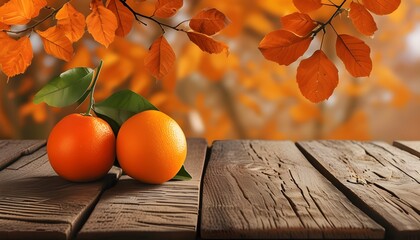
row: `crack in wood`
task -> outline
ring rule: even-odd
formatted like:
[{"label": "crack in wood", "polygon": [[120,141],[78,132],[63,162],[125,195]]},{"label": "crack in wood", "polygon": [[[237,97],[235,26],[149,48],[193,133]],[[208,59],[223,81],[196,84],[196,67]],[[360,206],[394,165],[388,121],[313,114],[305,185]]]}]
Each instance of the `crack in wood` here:
[{"label": "crack in wood", "polygon": [[301,194],[301,195],[305,201],[308,205],[309,208],[311,206],[310,202],[306,199],[305,195],[302,189],[297,182],[294,177],[291,170],[289,168],[288,171],[292,181],[299,190]]},{"label": "crack in wood", "polygon": [[[213,144],[204,182],[201,233],[202,238],[236,239],[241,238],[323,238],[337,238],[342,237],[346,238],[358,236],[364,238],[381,238],[384,234],[383,229],[350,203],[343,194],[333,187],[304,157],[292,142],[246,140],[218,141]],[[349,207],[343,207],[340,202],[346,202]],[[330,202],[329,198],[337,199]],[[358,218],[348,212],[356,214]]]},{"label": "crack in wood", "polygon": [[332,226],[334,226],[334,225],[328,218],[322,209],[322,207],[318,204],[316,199],[313,197],[311,192],[308,186],[307,188],[306,186],[307,190],[309,196],[312,200],[319,211],[325,220]]},{"label": "crack in wood", "polygon": [[291,198],[287,196],[287,194],[283,191],[281,191],[281,192],[289,204],[291,208],[295,214],[295,215],[299,220],[302,225],[302,226],[306,226],[305,225],[299,213],[296,205]]},{"label": "crack in wood", "polygon": [[[413,205],[417,203],[413,197],[419,198],[420,194],[417,176],[411,175],[418,170],[416,163],[418,160],[400,150],[392,151],[393,147],[383,143],[370,143],[351,141],[312,141],[310,142],[299,142],[298,146],[301,150],[314,166],[336,186],[340,189],[358,206],[388,229],[385,237],[394,239],[403,238],[420,235],[420,220],[419,209]],[[353,183],[346,170],[353,169],[357,180]],[[344,158],[349,160],[336,162],[336,160]],[[374,161],[366,162],[366,157]],[[359,183],[358,178],[365,182]],[[363,149],[364,155],[362,154],[361,149]],[[353,158],[349,153],[354,154]]]},{"label": "crack in wood", "polygon": [[80,231],[77,236],[78,239],[184,239],[195,239],[197,234],[201,178],[203,171],[207,148],[207,144],[205,140],[201,139],[187,139],[188,149],[187,158],[184,165],[194,179],[187,181],[170,181],[160,185],[153,185],[143,184],[127,176],[122,177],[114,187],[104,192],[101,198]]}]

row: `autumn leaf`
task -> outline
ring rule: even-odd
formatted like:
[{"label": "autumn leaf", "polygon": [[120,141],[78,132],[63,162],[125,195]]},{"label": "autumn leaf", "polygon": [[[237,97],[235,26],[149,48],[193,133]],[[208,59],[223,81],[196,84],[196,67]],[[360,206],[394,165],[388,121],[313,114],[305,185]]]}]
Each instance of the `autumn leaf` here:
[{"label": "autumn leaf", "polygon": [[55,17],[58,21],[57,22],[57,26],[61,28],[64,32],[66,37],[72,42],[76,42],[77,41],[83,36],[85,29],[85,19],[84,15],[77,11],[70,3],[67,3],[63,5],[63,6],[57,13]]},{"label": "autumn leaf", "polygon": [[301,13],[296,12],[291,14],[281,17],[281,22],[284,29],[294,33],[299,36],[305,36],[309,34],[317,25],[311,18],[308,14]]},{"label": "autumn leaf", "polygon": [[350,7],[349,17],[355,26],[358,31],[363,34],[369,36],[373,35],[376,30],[378,29],[376,24],[371,14],[366,9],[363,5],[360,4],[355,2],[351,2]]},{"label": "autumn leaf", "polygon": [[0,48],[0,58],[5,55],[11,50],[8,49],[13,49],[16,42],[17,41],[10,37],[9,36],[6,32],[0,32],[0,41],[4,47]]},{"label": "autumn leaf", "polygon": [[5,47],[7,48],[6,52],[2,52],[0,58],[0,63],[2,70],[9,78],[19,74],[23,73],[31,63],[33,56],[33,52],[31,43],[28,36],[24,36],[17,41],[12,39],[7,40],[0,38],[3,44],[7,43],[9,47]]},{"label": "autumn leaf", "polygon": [[39,15],[40,10],[47,4],[46,0],[11,0],[4,4],[0,8],[0,22],[1,22],[7,25],[17,25],[17,24],[21,25],[29,23],[31,19]]},{"label": "autumn leaf", "polygon": [[297,74],[296,78],[302,95],[314,103],[322,101],[329,98],[332,94],[338,83],[338,71],[336,67],[327,57],[322,50],[316,50],[312,56],[307,59],[301,61],[297,69]]},{"label": "autumn leaf", "polygon": [[114,13],[117,19],[118,27],[115,32],[116,36],[124,37],[130,32],[133,25],[134,20],[134,16],[127,7],[126,7],[118,0],[108,0],[106,4],[106,7]]},{"label": "autumn leaf", "polygon": [[321,0],[293,0],[293,3],[298,10],[303,13],[308,13],[312,11],[316,10],[322,7],[322,5]]},{"label": "autumn leaf", "polygon": [[161,18],[167,18],[171,17],[177,13],[178,9],[180,9],[183,5],[183,0],[157,0],[156,2],[155,11],[154,15]]},{"label": "autumn leaf", "polygon": [[149,51],[144,60],[146,69],[157,79],[161,79],[169,73],[173,66],[175,62],[175,54],[172,48],[164,37],[161,36],[155,40],[151,46]]},{"label": "autumn leaf", "polygon": [[347,70],[352,76],[357,77],[364,77],[369,76],[372,69],[372,61],[370,57],[370,47],[361,40],[355,37],[346,34],[342,34],[337,37],[336,46],[336,51],[337,55],[343,62]]},{"label": "autumn leaf", "polygon": [[108,47],[110,43],[114,40],[115,36],[115,32],[118,27],[118,23],[116,17],[112,11],[104,7],[101,0],[92,0],[91,5],[92,12],[87,16],[86,20],[87,28],[89,32],[93,37],[96,41],[100,43],[106,47]]},{"label": "autumn leaf", "polygon": [[262,53],[266,59],[276,62],[281,65],[288,65],[292,63],[305,53],[309,46],[313,38],[304,38],[297,36],[289,31],[283,30],[276,30],[266,35],[262,40],[259,45],[259,49]]},{"label": "autumn leaf", "polygon": [[221,42],[219,42],[203,34],[194,32],[187,32],[187,34],[190,40],[195,44],[203,51],[210,53],[220,53],[225,50],[228,52],[228,46]]},{"label": "autumn leaf", "polygon": [[189,25],[194,31],[202,33],[211,36],[225,28],[230,22],[230,20],[221,12],[214,8],[210,8],[212,9],[203,10],[201,11],[193,17],[190,21]]},{"label": "autumn leaf", "polygon": [[7,24],[7,25],[26,24],[31,20],[35,12],[35,8],[34,3],[32,0],[11,0],[1,6],[0,9],[0,22]]},{"label": "autumn leaf", "polygon": [[10,26],[1,22],[0,23],[0,31],[5,30],[10,30]]},{"label": "autumn leaf", "polygon": [[363,5],[370,11],[378,15],[384,15],[389,14],[395,11],[399,6],[401,2],[401,0],[363,0]]},{"label": "autumn leaf", "polygon": [[73,55],[73,49],[71,41],[66,37],[64,32],[59,28],[55,26],[53,26],[44,31],[41,31],[37,30],[36,32],[40,35],[43,42],[44,48],[47,53],[52,55],[56,57],[57,58],[67,61],[71,60],[71,59]]}]

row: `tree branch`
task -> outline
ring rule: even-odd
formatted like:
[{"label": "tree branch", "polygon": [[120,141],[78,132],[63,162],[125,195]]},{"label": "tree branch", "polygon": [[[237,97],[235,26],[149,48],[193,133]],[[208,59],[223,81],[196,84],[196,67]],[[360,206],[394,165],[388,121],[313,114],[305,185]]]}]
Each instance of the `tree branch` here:
[{"label": "tree branch", "polygon": [[50,7],[46,7],[44,8],[54,10],[44,18],[41,20],[26,28],[22,30],[17,31],[7,30],[1,30],[4,32],[15,34],[19,34],[25,32],[29,30],[32,30],[39,25],[44,22],[48,19],[56,14],[62,7],[55,9]]},{"label": "tree branch", "polygon": [[337,9],[329,19],[328,21],[324,23],[320,22],[317,23],[320,24],[320,27],[319,27],[315,30],[312,32],[312,37],[315,37],[321,30],[325,32],[325,30],[326,26],[331,24],[332,20],[341,13],[343,9],[342,8],[344,4],[345,4],[347,0],[343,0],[343,2],[339,5],[334,6],[337,8]]},{"label": "tree branch", "polygon": [[186,21],[184,21],[179,24],[175,26],[172,26],[168,24],[161,22],[153,17],[155,15],[150,16],[147,16],[137,12],[130,6],[128,4],[126,1],[127,0],[120,0],[121,3],[130,10],[130,12],[134,15],[135,19],[144,25],[147,26],[147,24],[140,19],[139,20],[139,16],[141,18],[147,19],[157,24],[161,29],[164,34],[165,32],[165,28],[168,28],[176,31],[187,32],[187,31],[181,28],[179,28],[180,25],[185,22]]}]

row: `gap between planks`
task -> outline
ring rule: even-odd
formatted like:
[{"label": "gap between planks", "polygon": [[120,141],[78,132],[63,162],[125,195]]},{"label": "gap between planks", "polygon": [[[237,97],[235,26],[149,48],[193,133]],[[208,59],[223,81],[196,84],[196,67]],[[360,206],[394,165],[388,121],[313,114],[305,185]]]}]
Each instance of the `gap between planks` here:
[{"label": "gap between planks", "polygon": [[0,170],[6,167],[14,162],[22,156],[29,155],[36,151],[47,143],[45,140],[0,140],[0,150],[1,154],[0,159]]},{"label": "gap between planks", "polygon": [[71,239],[83,223],[85,215],[89,213],[89,210],[94,207],[95,201],[99,198],[100,192],[114,182],[122,171],[113,168],[106,177],[99,181],[88,183],[78,184],[69,182],[57,176],[49,164],[45,146],[30,154],[24,155],[6,168],[0,171],[0,239]]},{"label": "gap between planks", "polygon": [[255,141],[239,140],[235,141],[217,141],[213,144],[209,162],[203,180],[203,197],[201,220],[201,238],[206,239],[230,239],[305,238],[372,238],[381,239],[384,235],[384,229],[373,221],[360,210],[351,204],[349,200],[316,170],[304,157],[292,142],[272,141]]},{"label": "gap between planks", "polygon": [[78,234],[76,239],[195,239],[197,236],[197,227],[199,211],[201,180],[207,147],[207,142],[203,139],[187,139],[188,147],[187,158],[184,165],[194,179],[187,181],[170,181],[160,185],[151,185],[141,183],[127,176],[123,176],[114,187],[105,191],[98,203]]},{"label": "gap between planks", "polygon": [[420,239],[420,162],[419,158],[407,152],[382,142],[335,141],[320,140],[322,141],[312,141],[298,142],[297,145],[311,163],[338,188],[357,206],[386,228],[386,239]]}]

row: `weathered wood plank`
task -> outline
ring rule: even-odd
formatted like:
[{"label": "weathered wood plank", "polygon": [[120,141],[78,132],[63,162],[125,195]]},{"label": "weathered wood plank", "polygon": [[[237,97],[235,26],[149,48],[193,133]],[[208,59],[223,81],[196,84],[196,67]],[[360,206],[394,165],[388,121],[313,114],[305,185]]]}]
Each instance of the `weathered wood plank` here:
[{"label": "weathered wood plank", "polygon": [[199,206],[201,176],[205,159],[207,147],[206,141],[202,139],[188,139],[188,151],[185,166],[194,179],[187,181],[170,181],[160,185],[151,185],[143,184],[124,175],[113,188],[105,192],[87,221],[77,236],[78,239],[194,239],[196,237]]},{"label": "weathered wood plank", "polygon": [[394,146],[399,148],[412,154],[418,157],[420,157],[420,141],[394,141],[393,144]]},{"label": "weathered wood plank", "polygon": [[358,206],[386,228],[386,237],[390,239],[420,239],[420,162],[419,158],[388,144],[379,142],[331,141],[298,142],[298,144],[310,161]]},{"label": "weathered wood plank", "polygon": [[45,145],[46,141],[44,140],[0,140],[0,170],[4,168],[13,162],[16,161],[19,157],[30,154],[37,150],[43,146]]},{"label": "weathered wood plank", "polygon": [[203,187],[201,225],[201,238],[206,239],[227,239],[252,238],[256,239],[283,238],[328,238],[337,239],[366,238],[384,238],[384,229],[372,220],[355,206],[308,162],[292,142],[268,141],[218,141],[213,144],[210,157],[203,181]]},{"label": "weathered wood plank", "polygon": [[46,148],[44,147],[31,154],[22,157],[8,167],[0,171],[0,239],[69,239],[73,237],[93,207],[103,189],[115,181],[120,173],[120,170],[113,169],[103,180],[91,183],[79,184],[69,182],[58,177],[50,166],[46,153]]}]

